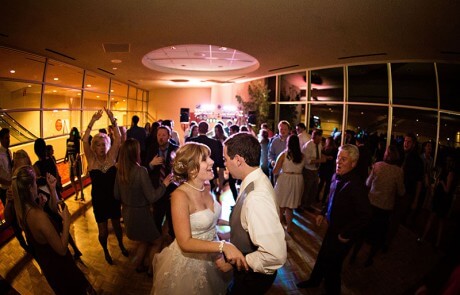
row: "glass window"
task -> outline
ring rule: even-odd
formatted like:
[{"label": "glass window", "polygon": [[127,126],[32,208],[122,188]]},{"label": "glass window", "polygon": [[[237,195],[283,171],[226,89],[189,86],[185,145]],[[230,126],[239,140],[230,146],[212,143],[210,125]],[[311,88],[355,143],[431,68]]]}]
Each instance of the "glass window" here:
[{"label": "glass window", "polygon": [[305,109],[305,105],[303,104],[290,104],[288,105],[284,104],[279,106],[280,114],[279,116],[280,120],[284,120],[288,121],[291,125],[292,129],[297,123],[301,122],[302,118],[304,117]]},{"label": "glass window", "polygon": [[127,97],[128,93],[128,85],[114,80],[112,80],[111,83],[111,87],[110,94],[115,96],[122,97]]},{"label": "glass window", "polygon": [[449,114],[441,113],[440,121],[440,125],[439,144],[446,146],[453,148],[460,148],[460,115]]},{"label": "glass window", "polygon": [[132,99],[136,99],[137,97],[137,89],[133,86],[130,85],[129,87],[129,91],[128,98]]},{"label": "glass window", "polygon": [[449,110],[460,111],[460,65],[456,64],[437,64],[438,75],[440,92],[440,99],[441,109]]},{"label": "glass window", "polygon": [[142,102],[138,101],[139,100],[128,99],[128,110],[131,112],[140,112],[142,107]]},{"label": "glass window", "polygon": [[109,84],[110,80],[107,78],[94,73],[90,71],[86,72],[84,85],[85,90],[89,90],[95,92],[104,93],[108,93],[109,91]]},{"label": "glass window", "polygon": [[323,129],[323,137],[334,136],[340,143],[340,132],[342,128],[343,114],[343,104],[311,104],[310,107],[309,131],[315,128]]},{"label": "glass window", "polygon": [[118,126],[127,126],[131,124],[130,119],[128,122],[127,117],[127,115],[126,111],[118,111],[114,110],[113,113],[115,119],[116,117]]},{"label": "glass window", "polygon": [[7,112],[0,113],[0,122],[2,126],[7,126],[10,130],[11,146],[22,143],[31,142],[40,137],[40,111],[28,111],[26,112]]},{"label": "glass window", "polygon": [[397,143],[402,145],[403,138],[405,134],[409,132],[413,132],[418,138],[418,143],[422,142],[435,139],[437,130],[437,111],[427,111],[417,110],[405,108],[395,108],[393,109],[392,134],[393,139],[396,139]]},{"label": "glass window", "polygon": [[112,110],[125,111],[127,110],[127,99],[125,98],[120,97],[112,96],[110,100],[111,105],[110,109]]},{"label": "glass window", "polygon": [[268,101],[273,102],[275,102],[276,98],[276,76],[272,76],[265,79],[265,82],[269,91],[268,96]]},{"label": "glass window", "polygon": [[144,91],[140,89],[138,89],[137,92],[137,100],[142,101],[142,99]]},{"label": "glass window", "polygon": [[81,90],[77,89],[68,88],[64,88],[55,86],[46,85],[44,89],[44,93],[43,106],[45,108],[57,108],[76,109],[80,109],[81,105]]},{"label": "glass window", "polygon": [[9,81],[0,81],[0,108],[5,109],[32,108],[40,108],[40,101],[42,86],[41,84],[36,84],[19,82]]},{"label": "glass window", "polygon": [[419,106],[437,108],[437,97],[436,80],[434,68],[434,63],[396,63],[391,65],[392,78],[393,100],[394,104]]},{"label": "glass window", "polygon": [[81,88],[83,80],[83,70],[69,65],[58,62],[53,60],[49,60],[47,66],[45,82],[50,83],[77,88]]},{"label": "glass window", "polygon": [[108,95],[86,91],[85,93],[84,91],[84,108],[97,109],[102,109],[107,106]]},{"label": "glass window", "polygon": [[352,66],[348,67],[348,101],[353,102],[361,102],[388,103],[388,81],[387,64],[377,64],[375,65]]},{"label": "glass window", "polygon": [[[92,134],[98,130],[104,127],[107,131],[108,126],[111,124],[107,116],[104,111],[103,117],[95,122],[92,128],[93,131]],[[84,110],[83,113],[83,128],[82,135],[86,129],[88,125],[91,120],[92,116],[94,115],[97,110]]]},{"label": "glass window", "polygon": [[[379,138],[383,139],[387,137],[388,125],[388,107],[384,107],[361,105],[348,105],[348,119],[346,129],[353,131],[355,135],[364,135],[368,140],[368,146],[373,151],[377,144]],[[368,119],[372,117],[372,120]]]},{"label": "glass window", "polygon": [[310,72],[311,76],[310,78],[311,84],[311,101],[343,101],[343,89],[344,85],[343,68],[339,67],[340,68],[332,68],[328,69],[314,70]]},{"label": "glass window", "polygon": [[306,100],[306,91],[307,87],[306,78],[306,72],[301,72],[297,73],[283,75],[280,76],[280,101],[295,101]]},{"label": "glass window", "polygon": [[43,129],[44,133],[43,135],[45,138],[50,137],[68,134],[72,127],[76,127],[80,130],[80,111],[74,110],[76,111],[60,110],[62,111],[55,110],[53,111],[43,111]]},{"label": "glass window", "polygon": [[148,102],[144,101],[143,104],[143,106],[142,111],[147,113],[148,111]]},{"label": "glass window", "polygon": [[0,77],[3,77],[15,79],[23,79],[28,80],[37,81],[41,82],[43,79],[44,67],[46,59],[45,58],[22,52],[10,49],[4,48],[0,48]]}]

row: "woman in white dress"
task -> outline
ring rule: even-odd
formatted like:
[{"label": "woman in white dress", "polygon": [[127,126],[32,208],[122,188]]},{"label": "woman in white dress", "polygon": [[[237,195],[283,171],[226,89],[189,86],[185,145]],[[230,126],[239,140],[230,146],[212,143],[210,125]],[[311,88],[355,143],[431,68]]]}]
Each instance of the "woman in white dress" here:
[{"label": "woman in white dress", "polygon": [[300,205],[304,187],[304,181],[302,173],[304,165],[304,156],[300,149],[299,139],[296,134],[288,137],[286,149],[278,156],[273,172],[276,175],[278,175],[274,190],[275,189],[278,204],[280,208],[280,217],[282,224],[284,216],[286,221],[286,229],[289,234],[292,230],[293,209],[296,209]]},{"label": "woman in white dress", "polygon": [[238,268],[248,268],[247,264],[243,255],[233,244],[218,240],[216,232],[216,225],[221,213],[221,206],[213,197],[210,191],[209,182],[214,176],[212,168],[214,162],[210,157],[210,149],[203,144],[190,142],[178,149],[173,166],[173,172],[176,179],[182,183],[171,195],[171,207],[174,230],[176,237],[172,244],[154,257],[153,264],[154,274],[151,294],[206,294],[213,295],[226,293],[227,286],[230,281],[232,266],[224,261],[224,254],[228,261],[237,264]]}]

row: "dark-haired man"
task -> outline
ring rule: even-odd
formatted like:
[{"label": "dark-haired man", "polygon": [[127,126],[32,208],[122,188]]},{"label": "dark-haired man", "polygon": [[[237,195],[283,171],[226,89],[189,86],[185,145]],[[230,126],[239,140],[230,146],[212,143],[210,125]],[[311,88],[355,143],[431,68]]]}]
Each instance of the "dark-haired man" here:
[{"label": "dark-haired man", "polygon": [[246,262],[250,267],[249,271],[234,269],[234,277],[227,294],[263,294],[269,289],[276,277],[277,270],[284,265],[287,255],[287,249],[284,231],[279,219],[274,190],[268,178],[259,167],[261,149],[257,139],[248,133],[238,133],[227,139],[224,143],[224,152],[225,164],[230,173],[236,178],[242,180],[240,192],[230,217],[231,235],[230,241],[245,255]]}]

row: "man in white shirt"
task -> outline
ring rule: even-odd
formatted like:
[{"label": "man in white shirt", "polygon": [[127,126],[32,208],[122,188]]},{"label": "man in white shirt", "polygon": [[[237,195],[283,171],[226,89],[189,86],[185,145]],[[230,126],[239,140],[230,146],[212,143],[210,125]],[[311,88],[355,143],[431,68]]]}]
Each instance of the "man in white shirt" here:
[{"label": "man in white shirt", "polygon": [[303,123],[298,123],[296,126],[296,132],[299,139],[300,148],[302,149],[302,148],[311,138],[309,134],[307,133],[305,124]]},{"label": "man in white shirt", "polygon": [[259,167],[259,162],[261,150],[257,139],[248,133],[238,133],[227,139],[224,143],[224,156],[227,168],[234,177],[242,180],[240,192],[230,217],[231,235],[230,241],[245,255],[246,262],[250,267],[249,271],[234,269],[234,277],[227,294],[263,294],[268,291],[276,278],[277,270],[283,266],[286,260],[287,252],[284,230],[280,222],[276,203],[274,190],[268,178]]},{"label": "man in white shirt", "polygon": [[301,204],[302,208],[312,212],[315,210],[312,207],[314,201],[317,195],[318,186],[319,182],[318,170],[321,163],[325,162],[325,158],[324,160],[321,153],[322,147],[321,143],[322,135],[322,130],[318,129],[313,130],[311,139],[302,147],[302,152],[305,156],[304,175],[304,191]]}]

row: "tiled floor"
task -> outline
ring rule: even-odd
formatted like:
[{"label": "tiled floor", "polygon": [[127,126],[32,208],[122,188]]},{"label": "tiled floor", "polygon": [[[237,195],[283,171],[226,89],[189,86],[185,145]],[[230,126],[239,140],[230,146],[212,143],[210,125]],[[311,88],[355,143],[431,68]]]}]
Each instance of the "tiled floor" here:
[{"label": "tiled floor", "polygon": [[[377,257],[373,266],[366,268],[362,265],[366,249],[364,248],[355,265],[351,266],[346,262],[344,267],[343,284],[343,294],[403,294],[418,284],[423,276],[439,259],[440,254],[433,251],[432,247],[427,244],[417,245],[415,235],[409,231],[401,228],[396,238],[395,245],[388,253]],[[109,248],[114,260],[114,265],[110,266],[105,262],[102,250],[98,242],[96,225],[90,202],[83,203],[74,201],[72,197],[66,201],[74,219],[71,232],[78,245],[83,253],[82,260],[78,264],[99,294],[149,294],[151,288],[152,280],[145,273],[139,274],[135,272],[132,262],[132,255],[128,258],[121,256],[115,237],[112,233],[109,238]],[[324,290],[320,288],[308,290],[297,290],[295,283],[308,278],[312,268],[326,227],[317,228],[313,223],[314,215],[309,213],[303,213],[295,216],[296,227],[291,235],[285,235],[288,247],[288,260],[286,264],[281,270],[269,294],[321,294]],[[12,239],[0,248],[0,275],[4,278],[21,294],[53,294],[40,272],[38,265],[22,249],[16,240]],[[233,201],[231,195],[228,191],[221,195],[223,202],[223,217],[228,216],[229,208]],[[125,245],[133,253],[136,244],[125,237]],[[86,187],[85,196],[90,200],[90,187]]]}]

